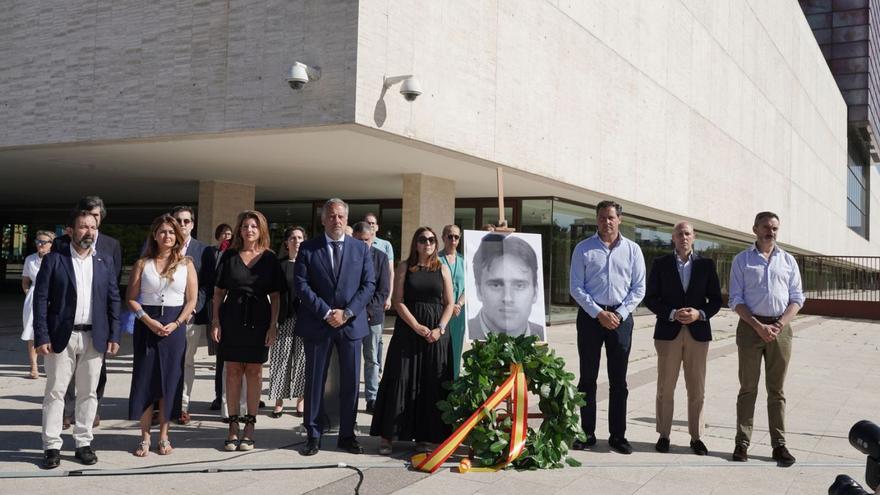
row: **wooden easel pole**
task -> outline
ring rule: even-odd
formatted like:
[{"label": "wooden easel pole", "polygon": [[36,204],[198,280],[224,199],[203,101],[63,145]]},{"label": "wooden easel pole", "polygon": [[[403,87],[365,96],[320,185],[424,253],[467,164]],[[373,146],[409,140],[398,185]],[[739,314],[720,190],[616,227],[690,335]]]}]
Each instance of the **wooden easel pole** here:
[{"label": "wooden easel pole", "polygon": [[497,167],[497,178],[498,200],[498,223],[495,229],[498,232],[512,232],[516,229],[509,228],[505,215],[504,197],[503,176],[503,172],[501,167]]}]

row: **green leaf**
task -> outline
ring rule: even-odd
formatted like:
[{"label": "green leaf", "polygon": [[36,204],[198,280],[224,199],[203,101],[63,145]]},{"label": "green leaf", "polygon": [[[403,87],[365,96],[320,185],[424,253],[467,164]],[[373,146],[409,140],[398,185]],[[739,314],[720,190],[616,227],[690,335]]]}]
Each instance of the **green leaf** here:
[{"label": "green leaf", "polygon": [[499,440],[495,442],[489,447],[490,451],[494,453],[499,453],[507,446],[508,442],[504,440]]}]

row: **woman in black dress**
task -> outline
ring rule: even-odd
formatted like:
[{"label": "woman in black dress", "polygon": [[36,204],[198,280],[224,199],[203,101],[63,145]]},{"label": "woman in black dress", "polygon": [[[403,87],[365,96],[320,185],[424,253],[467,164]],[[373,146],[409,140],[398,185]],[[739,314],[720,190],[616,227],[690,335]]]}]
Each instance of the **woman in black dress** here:
[{"label": "woman in black dress", "polygon": [[384,370],[378,391],[370,434],[381,437],[379,454],[391,454],[391,440],[409,441],[414,440],[422,444],[441,442],[451,433],[450,427],[443,422],[437,402],[445,399],[448,393],[441,384],[453,378],[451,339],[445,329],[454,309],[453,286],[449,269],[439,261],[437,253],[437,235],[428,227],[419,227],[412,238],[409,258],[396,267],[392,303],[398,315],[386,357]]},{"label": "woman in black dress", "polygon": [[[268,248],[270,243],[267,220],[260,212],[245,211],[239,214],[234,237],[230,248],[225,252],[218,268],[215,286],[213,306],[212,338],[220,344],[219,356],[225,362],[227,403],[229,410],[229,433],[224,445],[225,450],[250,450],[254,448],[253,433],[262,386],[262,365],[267,361],[269,348],[276,339],[279,308],[279,293],[283,287],[283,279],[278,259]],[[245,376],[247,387],[247,414],[239,418],[239,405],[242,375]],[[239,421],[245,425],[239,440]]]},{"label": "woman in black dress", "polygon": [[172,450],[168,435],[169,421],[180,416],[183,378],[184,354],[186,347],[185,323],[196,306],[198,289],[197,274],[191,259],[181,253],[185,238],[177,222],[171,215],[162,215],[153,221],[144,256],[135,263],[130,276],[126,298],[129,309],[137,316],[133,333],[133,369],[129,401],[129,419],[140,421],[142,439],[134,453],[137,457],[145,457],[150,451],[150,433],[154,403],[158,400],[160,428],[158,454],[169,455]]},{"label": "woman in black dress", "polygon": [[296,226],[285,229],[282,253],[280,260],[286,286],[281,295],[281,307],[279,319],[279,328],[277,340],[270,353],[270,372],[269,399],[275,399],[274,409],[270,417],[281,418],[284,399],[297,398],[296,407],[296,415],[301,415],[303,411],[303,398],[305,386],[305,356],[302,338],[294,335],[297,309],[299,305],[299,299],[295,294],[293,282],[293,270],[300,244],[306,239],[305,228]]}]

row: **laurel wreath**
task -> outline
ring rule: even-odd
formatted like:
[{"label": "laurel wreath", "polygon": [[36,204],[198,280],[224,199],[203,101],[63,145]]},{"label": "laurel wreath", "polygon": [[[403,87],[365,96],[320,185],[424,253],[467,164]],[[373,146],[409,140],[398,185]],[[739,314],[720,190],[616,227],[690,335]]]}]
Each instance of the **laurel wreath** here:
[{"label": "laurel wreath", "polygon": [[[568,455],[568,449],[574,439],[585,440],[579,417],[580,407],[585,404],[584,398],[573,382],[575,375],[566,371],[564,360],[546,345],[536,345],[537,336],[511,337],[505,334],[490,334],[486,340],[476,342],[463,356],[464,372],[458,380],[446,384],[450,392],[446,400],[436,404],[443,413],[443,420],[455,428],[471,416],[509,375],[510,363],[522,363],[527,380],[529,392],[539,398],[539,408],[544,418],[538,430],[529,427],[524,452],[510,465],[517,469],[538,469],[561,468],[566,464],[579,467],[581,463]],[[489,412],[471,431],[465,443],[471,446],[475,465],[492,466],[506,460],[513,415],[504,407]]]}]

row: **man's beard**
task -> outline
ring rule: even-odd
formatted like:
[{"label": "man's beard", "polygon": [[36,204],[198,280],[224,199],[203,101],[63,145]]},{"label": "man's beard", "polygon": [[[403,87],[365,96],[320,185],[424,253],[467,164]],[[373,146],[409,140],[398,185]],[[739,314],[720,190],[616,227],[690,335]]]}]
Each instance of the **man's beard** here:
[{"label": "man's beard", "polygon": [[80,239],[77,243],[78,246],[82,249],[89,249],[92,245],[95,239],[90,236],[84,236],[84,237]]}]

